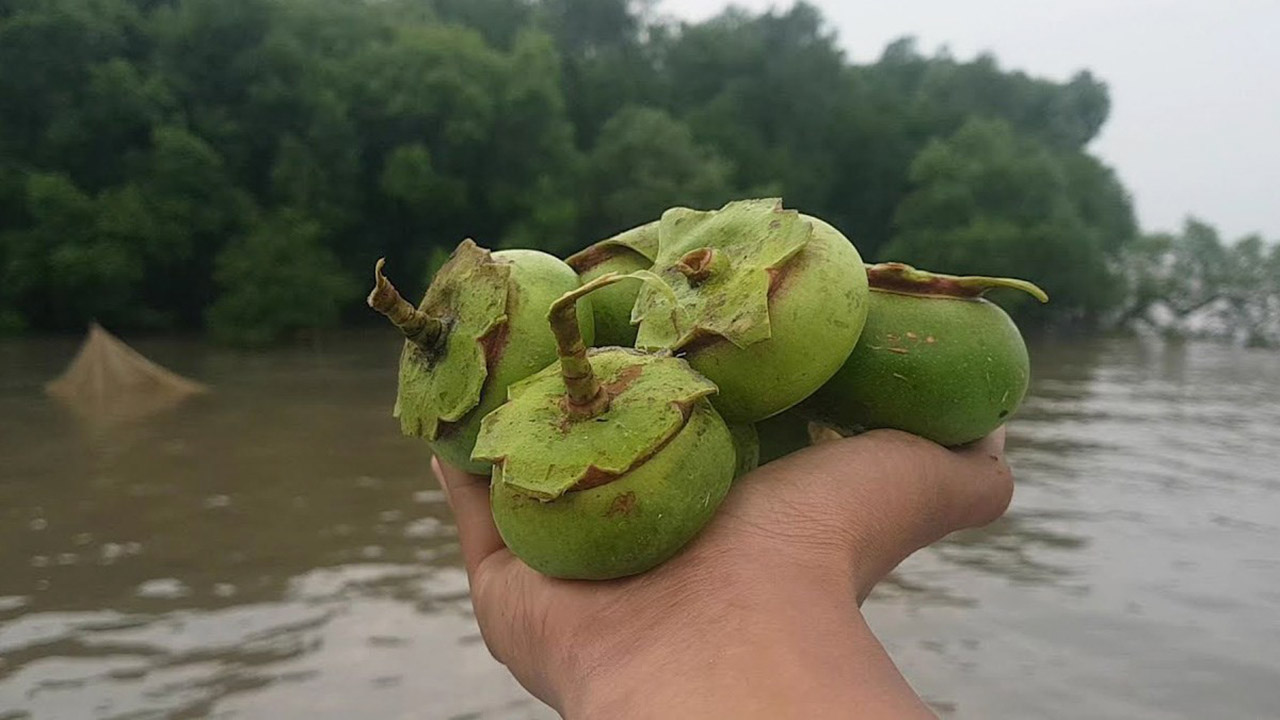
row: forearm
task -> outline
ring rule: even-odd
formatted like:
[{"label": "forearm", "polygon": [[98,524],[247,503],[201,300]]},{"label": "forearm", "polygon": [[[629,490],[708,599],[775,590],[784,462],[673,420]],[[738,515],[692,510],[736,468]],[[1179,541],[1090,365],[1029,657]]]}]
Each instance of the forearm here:
[{"label": "forearm", "polygon": [[[770,614],[768,622],[721,629],[718,637],[698,636],[674,637],[608,669],[596,673],[582,686],[566,693],[566,720],[605,718],[628,720],[664,719],[751,718],[934,718],[903,679],[852,603],[830,602],[824,607],[794,607]],[[761,617],[727,608],[728,617]]]}]

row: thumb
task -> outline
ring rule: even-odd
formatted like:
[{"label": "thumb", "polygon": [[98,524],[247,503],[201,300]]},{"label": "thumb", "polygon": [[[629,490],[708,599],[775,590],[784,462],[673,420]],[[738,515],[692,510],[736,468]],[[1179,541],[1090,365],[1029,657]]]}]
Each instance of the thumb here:
[{"label": "thumb", "polygon": [[756,523],[763,521],[805,552],[824,546],[847,558],[860,598],[909,555],[955,531],[992,522],[1006,511],[1013,492],[1012,474],[1004,459],[1004,428],[962,449],[948,449],[913,435],[895,431],[875,431],[842,440],[825,442],[767,465],[742,479],[744,502],[752,506],[738,511],[752,514]]}]

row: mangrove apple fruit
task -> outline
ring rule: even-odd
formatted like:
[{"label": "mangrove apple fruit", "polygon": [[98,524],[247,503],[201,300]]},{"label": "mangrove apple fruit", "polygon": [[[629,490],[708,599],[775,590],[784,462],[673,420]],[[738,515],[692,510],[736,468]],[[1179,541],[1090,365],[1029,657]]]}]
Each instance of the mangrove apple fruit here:
[{"label": "mangrove apple fruit", "polygon": [[867,266],[872,302],[860,342],[834,377],[800,407],[803,415],[848,433],[888,427],[909,432],[951,447],[981,438],[1005,422],[1018,409],[1029,383],[1029,360],[1023,338],[1009,316],[998,306],[981,297],[993,288],[1017,288],[1045,302],[1048,298],[1040,288],[1028,282],[1006,278],[960,277],[923,272],[898,262]]},{"label": "mangrove apple fruit", "polygon": [[[616,272],[624,274],[651,268],[658,249],[658,221],[653,221],[596,243],[566,259],[566,263],[578,273],[583,284],[603,275]],[[594,315],[595,343],[601,346],[632,347],[635,342],[637,330],[631,323],[631,312],[642,283],[637,278],[625,278],[615,283],[597,290],[591,296],[591,307]]]},{"label": "mangrove apple fruit", "polygon": [[685,208],[671,208],[660,218],[658,251],[652,270],[669,287],[670,293],[647,282],[639,291],[631,320],[639,323],[636,346],[645,349],[668,349],[687,359],[692,367],[719,386],[713,402],[727,422],[756,422],[797,404],[827,381],[840,367],[856,343],[867,313],[867,284],[858,250],[838,231],[823,221],[782,208],[780,199],[733,201],[717,211],[702,212]]},{"label": "mangrove apple fruit", "polygon": [[672,557],[709,521],[726,494],[735,473],[736,453],[730,431],[707,399],[717,388],[678,357],[615,347],[587,350],[576,327],[574,302],[583,295],[618,278],[607,274],[564,296],[552,306],[550,318],[559,346],[560,362],[508,388],[511,399],[483,419],[473,458],[493,463],[490,494],[493,517],[505,545],[532,568],[550,577],[578,579],[608,579],[641,573]]},{"label": "mangrove apple fruit", "polygon": [[[546,367],[556,359],[556,342],[545,322],[546,311],[555,299],[579,286],[576,274],[564,263],[550,254],[529,250],[488,251],[465,239],[437,273],[418,308],[405,301],[381,272],[385,262],[380,260],[375,267],[375,285],[367,304],[387,316],[406,337],[400,361],[398,389],[394,412],[405,434],[425,439],[443,461],[472,473],[489,473],[490,464],[470,459],[482,418],[505,400],[508,386]],[[591,313],[586,311],[581,318],[581,333],[588,338],[594,337]]]}]

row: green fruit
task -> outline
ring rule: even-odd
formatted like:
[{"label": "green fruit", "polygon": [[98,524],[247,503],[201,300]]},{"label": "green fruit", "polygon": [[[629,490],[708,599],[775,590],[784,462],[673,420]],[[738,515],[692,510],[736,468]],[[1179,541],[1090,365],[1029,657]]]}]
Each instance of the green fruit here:
[{"label": "green fruit", "polygon": [[909,432],[951,447],[984,437],[1016,412],[1026,392],[1029,379],[1029,361],[1024,341],[1015,324],[1000,307],[982,298],[982,294],[995,287],[1017,288],[1047,302],[1043,290],[1025,281],[998,278],[946,276],[920,271],[897,262],[867,267],[871,288],[871,306],[861,340],[839,372],[800,407],[804,415],[851,433],[885,427]]},{"label": "green fruit", "polygon": [[734,478],[738,478],[755,469],[760,463],[761,446],[755,425],[749,424],[732,424],[728,426],[734,444],[736,459]]},{"label": "green fruit", "polygon": [[[544,319],[553,300],[579,286],[577,276],[568,266],[550,254],[528,250],[488,251],[465,239],[437,273],[418,309],[404,300],[382,274],[383,260],[375,269],[375,288],[369,298],[370,306],[388,316],[407,338],[400,359],[399,383],[394,415],[400,419],[403,433],[427,440],[435,454],[450,464],[473,473],[488,473],[491,465],[470,459],[482,418],[505,400],[508,386],[541,370],[556,359],[556,342]],[[594,337],[590,312],[583,314],[580,330],[585,337]]]},{"label": "green fruit", "polygon": [[548,576],[569,579],[611,579],[645,572],[675,555],[710,519],[723,498],[732,479],[733,448],[724,425],[709,404],[701,403],[693,410],[687,423],[664,447],[637,468],[603,485],[566,494],[553,502],[545,502],[508,484],[501,468],[494,469],[491,499],[493,514],[503,540],[512,551],[534,569]]},{"label": "green fruit", "polygon": [[[566,263],[576,271],[584,284],[609,273],[626,273],[651,268],[658,246],[658,221],[653,221],[594,244],[566,259]],[[631,312],[642,283],[639,279],[628,278],[597,290],[592,294],[591,303],[594,319],[596,345],[630,347],[635,343],[637,330],[631,323]]]},{"label": "green fruit", "polygon": [[811,440],[808,421],[793,410],[789,410],[754,424],[759,438],[759,463],[763,465],[810,446]]},{"label": "green fruit", "polygon": [[606,275],[565,296],[552,307],[551,321],[560,345],[560,363],[509,387],[510,400],[484,418],[474,452],[475,459],[492,462],[491,506],[496,526],[508,549],[537,571],[553,577],[576,579],[610,579],[644,572],[673,556],[708,523],[732,482],[737,457],[731,432],[707,400],[716,387],[675,356],[614,347],[586,351],[573,317],[573,301],[617,277]]},{"label": "green fruit", "polygon": [[631,318],[639,324],[636,346],[647,349],[668,349],[688,359],[690,365],[719,386],[713,402],[727,422],[756,422],[795,405],[822,385],[838,370],[858,340],[867,310],[867,286],[859,253],[845,237],[825,222],[782,208],[778,199],[731,202],[718,211],[702,212],[679,207],[666,211],[659,222],[659,249],[652,269],[667,287],[642,286]]}]

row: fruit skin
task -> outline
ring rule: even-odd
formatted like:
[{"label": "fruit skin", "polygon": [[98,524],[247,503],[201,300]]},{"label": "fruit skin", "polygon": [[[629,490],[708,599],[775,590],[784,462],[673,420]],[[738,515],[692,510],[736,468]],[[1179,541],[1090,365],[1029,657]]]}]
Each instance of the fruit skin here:
[{"label": "fruit skin", "polygon": [[[567,258],[565,262],[578,273],[583,284],[612,272],[624,274],[650,268],[657,250],[658,236],[658,221],[654,221],[599,242]],[[630,347],[635,343],[637,328],[631,324],[631,313],[642,282],[636,279],[624,279],[593,292],[590,299],[594,320],[596,345]]]},{"label": "fruit skin", "polygon": [[858,345],[834,377],[800,407],[802,414],[852,433],[881,427],[907,431],[946,446],[960,445],[983,437],[1005,422],[1016,411],[1025,394],[1029,379],[1029,360],[1024,342],[1015,324],[1001,308],[979,297],[963,298],[910,295],[872,289],[868,318]]},{"label": "fruit skin", "polygon": [[[504,306],[494,311],[493,326],[483,339],[464,336],[459,322],[446,323],[449,330],[429,352],[407,339],[401,355],[398,390],[394,415],[400,419],[403,434],[425,438],[434,453],[447,463],[471,473],[488,474],[492,465],[470,459],[482,418],[506,400],[508,386],[546,367],[556,359],[556,344],[545,318],[549,305],[561,295],[578,287],[578,276],[565,263],[546,253],[530,250],[486,251],[465,240],[431,283],[445,288],[456,268],[499,267],[507,272],[480,276],[486,282],[504,284],[497,289]],[[446,316],[462,305],[448,296],[431,299],[431,289],[419,308]],[[444,404],[438,384],[470,387],[476,394],[455,394]],[[579,330],[589,343],[595,335],[591,312],[579,315]],[[480,291],[474,282],[461,282],[464,290]]]},{"label": "fruit skin", "polygon": [[735,447],[736,461],[734,479],[740,477],[753,470],[761,464],[761,440],[757,433],[757,426],[750,424],[733,424],[728,426]]},{"label": "fruit skin", "polygon": [[771,335],[768,340],[741,349],[722,339],[688,352],[689,364],[721,387],[713,402],[724,417],[735,422],[756,422],[788,409],[817,390],[839,369],[856,344],[866,319],[868,291],[864,274],[856,270],[863,262],[853,244],[835,228],[818,218],[800,216],[814,226],[813,240],[788,263],[785,277],[769,299]]},{"label": "fruit skin", "polygon": [[789,410],[754,424],[759,438],[759,464],[763,465],[810,446],[811,438],[808,421],[793,410]]},{"label": "fruit skin", "polygon": [[[812,232],[799,251],[777,264],[751,300],[767,303],[768,332],[763,338],[738,345],[715,328],[707,332],[696,330],[673,342],[646,330],[664,319],[652,308],[641,324],[636,346],[654,349],[666,346],[687,358],[692,367],[716,383],[720,391],[711,401],[728,423],[757,422],[793,406],[821,387],[842,365],[857,341],[866,318],[868,289],[860,255],[851,242],[835,228],[819,219],[799,214],[798,219],[812,226]],[[673,270],[672,256],[699,247],[698,241],[670,249],[668,226],[682,213],[698,216],[709,215],[679,208],[664,212],[659,256],[653,270],[678,292],[696,294],[689,281]],[[733,210],[737,206],[768,206],[763,223],[796,211],[783,211],[779,200],[770,199],[729,203],[717,213]],[[702,300],[709,306],[741,306],[740,295]],[[643,313],[647,288],[642,289],[635,309]],[[709,294],[716,286],[709,280],[700,286]],[[735,320],[724,327],[734,329],[744,326]]]},{"label": "fruit skin", "polygon": [[693,408],[687,423],[664,447],[633,470],[608,483],[589,489],[570,492],[551,502],[544,502],[504,484],[501,466],[494,466],[491,490],[492,515],[504,542],[517,556],[540,573],[556,578],[602,580],[643,573],[675,555],[711,518],[732,484],[736,452],[728,429],[709,403],[701,399]]}]

